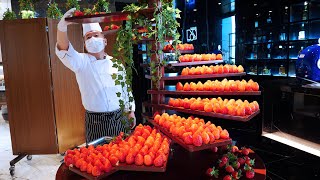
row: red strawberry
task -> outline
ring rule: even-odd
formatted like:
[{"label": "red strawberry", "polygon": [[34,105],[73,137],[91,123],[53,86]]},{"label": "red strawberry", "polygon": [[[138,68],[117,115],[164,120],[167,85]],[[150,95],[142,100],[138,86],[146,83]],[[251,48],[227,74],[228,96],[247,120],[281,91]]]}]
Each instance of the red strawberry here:
[{"label": "red strawberry", "polygon": [[250,155],[249,154],[249,149],[245,148],[242,149],[242,154],[246,156]]},{"label": "red strawberry", "polygon": [[219,150],[217,149],[219,148],[215,147],[211,149],[213,152],[217,152]]},{"label": "red strawberry", "polygon": [[221,158],[221,161],[226,164],[228,161],[229,160],[228,157],[224,156]]},{"label": "red strawberry", "polygon": [[240,169],[239,171],[235,171],[232,173],[232,177],[237,180],[241,178],[242,174],[242,172]]},{"label": "red strawberry", "polygon": [[119,26],[112,24],[111,27],[112,30],[119,29]]},{"label": "red strawberry", "polygon": [[243,158],[238,158],[238,160],[237,161],[241,164],[239,165],[243,165],[245,163],[245,159]]},{"label": "red strawberry", "polygon": [[226,175],[223,179],[224,180],[232,180],[232,177],[230,175]]},{"label": "red strawberry", "polygon": [[79,10],[77,10],[74,12],[74,16],[83,16],[85,14]]},{"label": "red strawberry", "polygon": [[105,26],[104,29],[104,31],[107,31],[111,28],[109,26]]},{"label": "red strawberry", "polygon": [[219,163],[219,167],[221,168],[227,164],[221,161]]},{"label": "red strawberry", "polygon": [[240,163],[238,161],[234,161],[232,165],[235,169],[239,169],[240,167]]},{"label": "red strawberry", "polygon": [[225,170],[230,173],[234,172],[234,168],[230,165],[229,165],[227,166],[226,166]]},{"label": "red strawberry", "polygon": [[249,165],[250,166],[254,166],[255,162],[255,159],[251,159],[253,160],[246,160],[245,164]]},{"label": "red strawberry", "polygon": [[245,155],[245,159],[244,157],[245,161],[250,160],[250,157],[246,156]]},{"label": "red strawberry", "polygon": [[206,172],[206,175],[212,177],[213,175],[216,179],[217,177],[218,179],[219,171],[217,168],[216,170],[214,166],[213,168],[208,168]]},{"label": "red strawberry", "polygon": [[251,179],[255,176],[255,174],[253,170],[249,170],[251,171],[247,171],[246,174],[246,178]]}]

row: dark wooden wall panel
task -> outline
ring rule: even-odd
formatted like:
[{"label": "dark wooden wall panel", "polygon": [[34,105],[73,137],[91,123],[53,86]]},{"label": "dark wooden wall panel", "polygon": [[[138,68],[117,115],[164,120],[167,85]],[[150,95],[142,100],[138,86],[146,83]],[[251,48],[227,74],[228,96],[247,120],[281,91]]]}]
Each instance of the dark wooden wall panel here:
[{"label": "dark wooden wall panel", "polygon": [[6,92],[8,107],[8,113],[13,150],[13,154],[25,153],[30,154],[46,154],[57,153],[57,142],[55,128],[53,101],[51,87],[51,80],[49,68],[48,43],[46,29],[46,19],[41,18],[37,19],[5,21],[0,21],[0,38],[1,42],[6,86]]},{"label": "dark wooden wall panel", "polygon": [[[81,144],[85,142],[85,121],[84,119],[85,115],[85,111],[82,104],[81,99],[79,88],[76,79],[75,74],[70,70],[66,67],[62,63],[55,54],[55,49],[57,29],[57,20],[48,19],[50,50],[51,61],[52,71],[52,78],[54,90],[54,97],[55,111],[57,131],[59,148],[60,153],[65,151],[70,148],[74,147]],[[82,26],[78,24],[68,26],[68,36],[74,48],[79,52],[83,52],[84,48],[84,45],[82,37]]]}]

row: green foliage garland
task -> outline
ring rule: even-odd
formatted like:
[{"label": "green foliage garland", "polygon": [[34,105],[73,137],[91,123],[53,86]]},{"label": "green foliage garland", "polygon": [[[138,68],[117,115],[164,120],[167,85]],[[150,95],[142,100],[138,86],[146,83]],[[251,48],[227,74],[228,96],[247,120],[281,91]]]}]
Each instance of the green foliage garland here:
[{"label": "green foliage garland", "polygon": [[67,10],[74,8],[77,8],[75,9],[80,10],[80,6],[78,2],[78,0],[67,0],[66,5]]},{"label": "green foliage garland", "polygon": [[24,10],[25,11],[34,11],[34,6],[32,2],[32,0],[19,0],[19,2],[20,12]]},{"label": "green foliage garland", "polygon": [[109,2],[108,2],[105,0],[98,0],[96,4],[94,6],[92,10],[94,14],[96,12],[101,12],[110,13],[111,11],[109,9]]},{"label": "green foliage garland", "polygon": [[3,20],[12,20],[17,19],[17,17],[15,13],[15,12],[9,10],[9,8],[6,8],[8,9],[4,12],[3,16]]},{"label": "green foliage garland", "polygon": [[47,17],[49,18],[56,19],[60,19],[62,16],[61,10],[58,7],[57,3],[50,3],[48,4]]},{"label": "green foliage garland", "polygon": [[[125,7],[123,11],[128,12],[129,15],[125,25],[118,31],[116,41],[113,52],[114,54],[114,67],[118,69],[119,72],[124,72],[126,76],[119,74],[113,74],[112,77],[115,81],[115,85],[121,85],[123,91],[116,94],[119,98],[120,107],[123,111],[126,106],[131,110],[130,103],[134,101],[132,94],[132,75],[134,70],[133,51],[133,44],[137,44],[139,40],[143,40],[145,38],[153,38],[160,43],[157,46],[158,51],[155,52],[158,59],[162,59],[160,57],[163,53],[161,49],[166,41],[167,37],[172,37],[173,42],[177,44],[180,36],[177,31],[179,24],[176,20],[179,16],[180,11],[173,8],[172,2],[162,2],[162,7],[156,7],[153,19],[148,19],[138,11],[148,7],[145,4],[141,5],[130,4]],[[152,78],[156,85],[161,76],[160,67],[164,65],[164,62],[154,63],[156,62],[150,62],[151,68]],[[147,53],[150,57],[152,44],[148,44]],[[129,97],[129,102],[125,102],[122,97],[126,92],[125,96]],[[138,28],[144,28],[144,32],[139,32]]]}]

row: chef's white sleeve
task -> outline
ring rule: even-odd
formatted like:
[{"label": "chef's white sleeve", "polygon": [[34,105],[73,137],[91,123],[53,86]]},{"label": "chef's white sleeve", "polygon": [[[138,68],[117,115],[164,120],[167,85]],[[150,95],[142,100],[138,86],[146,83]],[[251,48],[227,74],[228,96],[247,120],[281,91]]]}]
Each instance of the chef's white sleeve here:
[{"label": "chef's white sleeve", "polygon": [[69,41],[69,45],[68,50],[59,50],[56,43],[56,47],[55,50],[56,54],[61,61],[65,66],[71,70],[76,73],[79,72],[84,65],[84,59],[81,53],[77,52],[73,47],[71,43]]}]

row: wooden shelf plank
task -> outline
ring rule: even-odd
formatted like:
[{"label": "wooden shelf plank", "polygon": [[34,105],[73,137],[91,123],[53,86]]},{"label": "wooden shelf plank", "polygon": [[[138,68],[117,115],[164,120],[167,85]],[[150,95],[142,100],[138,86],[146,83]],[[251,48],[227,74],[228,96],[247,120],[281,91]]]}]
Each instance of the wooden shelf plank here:
[{"label": "wooden shelf plank", "polygon": [[244,116],[233,116],[224,114],[209,112],[200,111],[196,110],[187,109],[179,107],[172,107],[168,105],[160,104],[151,104],[146,102],[143,104],[147,106],[149,105],[153,107],[163,109],[170,110],[174,110],[179,112],[191,114],[204,116],[217,118],[231,120],[237,121],[246,122],[250,120],[260,113],[260,110],[259,110],[254,113],[250,115]]},{"label": "wooden shelf plank", "polygon": [[[194,52],[194,50],[177,50],[181,53],[179,54],[193,54]],[[167,51],[163,50],[164,53],[175,53],[175,50],[171,50]]]},{"label": "wooden shelf plank", "polygon": [[66,21],[71,22],[83,24],[86,23],[94,23],[107,22],[105,23],[112,22],[123,21],[127,20],[128,13],[124,12],[112,12],[114,13],[99,14],[95,15],[91,15],[77,16],[66,18]]},{"label": "wooden shelf plank", "polygon": [[261,91],[243,91],[245,92],[235,91],[236,92],[228,91],[223,92],[215,91],[177,91],[159,90],[148,90],[147,93],[150,94],[157,94],[174,95],[193,95],[197,96],[206,95],[261,95]]},{"label": "wooden shelf plank", "polygon": [[[242,73],[233,73],[217,74],[212,74],[196,75],[188,75],[184,76],[178,75],[180,76],[165,77],[163,77],[160,79],[166,81],[171,80],[177,80],[200,79],[217,78],[229,77],[238,76],[244,76],[247,74],[244,72]],[[151,76],[149,75],[145,75],[145,78],[150,79],[151,79]]]},{"label": "wooden shelf plank", "polygon": [[187,62],[183,62],[177,63],[167,64],[169,65],[177,67],[182,66],[191,66],[200,65],[215,64],[222,63],[225,61],[221,60],[210,60],[208,61],[201,61]]},{"label": "wooden shelf plank", "polygon": [[180,137],[174,136],[164,128],[159,125],[152,120],[153,119],[148,119],[148,120],[154,127],[158,128],[161,132],[167,136],[172,140],[190,152],[200,151],[202,150],[214,148],[214,147],[218,147],[228,145],[232,143],[232,139],[231,138],[227,139],[223,139],[215,140],[215,142],[211,144],[209,144],[203,145],[198,147],[193,145],[189,145],[185,144],[183,140]]},{"label": "wooden shelf plank", "polygon": [[[190,66],[203,65],[216,64],[223,63],[223,60],[212,60],[208,61],[204,61],[188,62],[181,62],[183,63],[176,61],[172,62],[168,62],[166,66],[180,67],[181,66]],[[149,67],[149,64],[147,64],[141,63],[140,66],[143,67]],[[142,39],[141,41],[143,41]]]},{"label": "wooden shelf plank", "polygon": [[116,29],[112,30],[102,31],[102,34],[106,35],[111,34],[117,33],[119,30],[120,29]]}]

